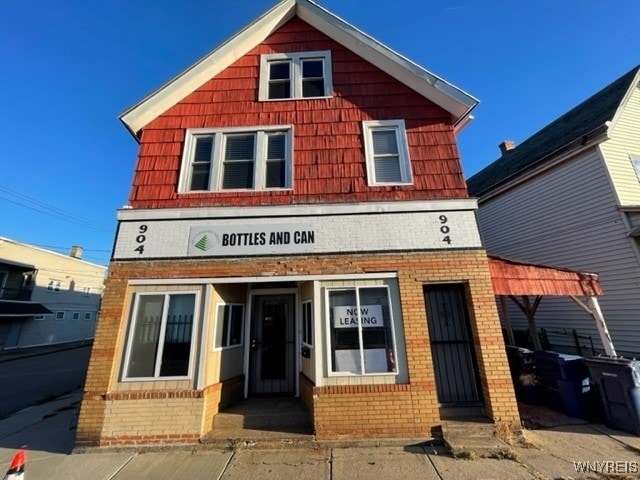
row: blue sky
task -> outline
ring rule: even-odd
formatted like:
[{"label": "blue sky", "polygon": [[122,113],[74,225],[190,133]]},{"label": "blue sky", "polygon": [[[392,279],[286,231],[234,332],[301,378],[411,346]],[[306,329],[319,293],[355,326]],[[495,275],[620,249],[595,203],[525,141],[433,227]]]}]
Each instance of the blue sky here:
[{"label": "blue sky", "polygon": [[[4,3],[0,20],[0,236],[67,252],[71,244],[85,247],[84,259],[106,265],[115,233],[115,210],[126,204],[138,146],[119,121],[117,115],[187,67],[275,4],[276,0],[159,0],[149,1],[101,0],[23,0]],[[640,3],[636,0],[483,0],[440,1],[319,0],[323,6],[405,56],[481,100],[474,113],[475,118],[458,137],[465,175],[469,176],[498,157],[498,143],[507,138],[518,143],[640,62],[637,22],[640,17]]]}]

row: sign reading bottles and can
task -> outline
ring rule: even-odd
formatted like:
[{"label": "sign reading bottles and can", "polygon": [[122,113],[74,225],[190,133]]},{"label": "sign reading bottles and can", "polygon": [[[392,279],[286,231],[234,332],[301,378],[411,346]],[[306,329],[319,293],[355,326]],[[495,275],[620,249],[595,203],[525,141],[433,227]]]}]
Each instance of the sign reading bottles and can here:
[{"label": "sign reading bottles and can", "polygon": [[216,255],[215,256],[289,253],[302,253],[311,250],[316,241],[316,231],[309,226],[301,225],[272,225],[255,228],[237,226],[191,228],[189,241],[188,256]]}]

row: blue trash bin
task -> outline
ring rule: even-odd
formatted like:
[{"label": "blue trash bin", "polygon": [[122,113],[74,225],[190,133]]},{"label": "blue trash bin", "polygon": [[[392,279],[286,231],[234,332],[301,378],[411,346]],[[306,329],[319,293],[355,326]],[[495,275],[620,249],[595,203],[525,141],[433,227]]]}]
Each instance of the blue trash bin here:
[{"label": "blue trash bin", "polygon": [[586,360],[586,364],[589,370],[592,380],[596,386],[601,398],[607,426],[616,429],[640,435],[640,361],[633,359],[629,359],[614,357],[594,357]]},{"label": "blue trash bin", "polygon": [[548,406],[553,409],[564,412],[567,416],[582,418],[586,418],[588,411],[588,405],[590,392],[589,371],[585,364],[584,358],[579,356],[547,351],[535,351],[533,356],[537,371],[544,383],[544,395]]}]

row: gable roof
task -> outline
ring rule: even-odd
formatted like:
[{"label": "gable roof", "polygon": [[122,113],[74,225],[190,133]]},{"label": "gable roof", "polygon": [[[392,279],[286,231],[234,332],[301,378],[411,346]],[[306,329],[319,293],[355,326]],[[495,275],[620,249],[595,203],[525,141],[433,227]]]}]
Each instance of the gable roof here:
[{"label": "gable roof", "polygon": [[139,102],[122,113],[119,118],[136,138],[143,127],[243,56],[292,18],[296,16],[407,86],[430,100],[451,114],[455,125],[460,127],[468,121],[471,110],[478,104],[478,100],[387,47],[330,12],[311,0],[283,0],[252,23],[188,68]]},{"label": "gable roof", "polygon": [[525,172],[542,165],[553,158],[553,155],[562,151],[573,142],[587,142],[608,130],[609,124],[614,118],[631,87],[636,84],[640,67],[639,65],[527,139],[517,147],[508,151],[495,161],[467,180],[468,191],[471,196],[480,196]]}]

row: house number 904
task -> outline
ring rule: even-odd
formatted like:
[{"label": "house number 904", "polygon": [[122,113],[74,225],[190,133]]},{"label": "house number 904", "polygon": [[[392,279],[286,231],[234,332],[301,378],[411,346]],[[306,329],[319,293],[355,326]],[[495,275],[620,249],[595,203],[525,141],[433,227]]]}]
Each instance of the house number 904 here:
[{"label": "house number 904", "polygon": [[136,251],[140,254],[143,254],[144,250],[144,243],[146,240],[146,234],[148,227],[147,225],[143,224],[139,226],[138,234],[139,233],[136,238],[136,242],[139,246],[133,250]]},{"label": "house number 904", "polygon": [[447,216],[443,215],[439,215],[439,220],[441,225],[440,227],[440,231],[444,236],[442,239],[443,242],[445,242],[450,245],[451,244],[451,240],[449,235],[450,229],[450,228],[447,224],[448,220]]}]

